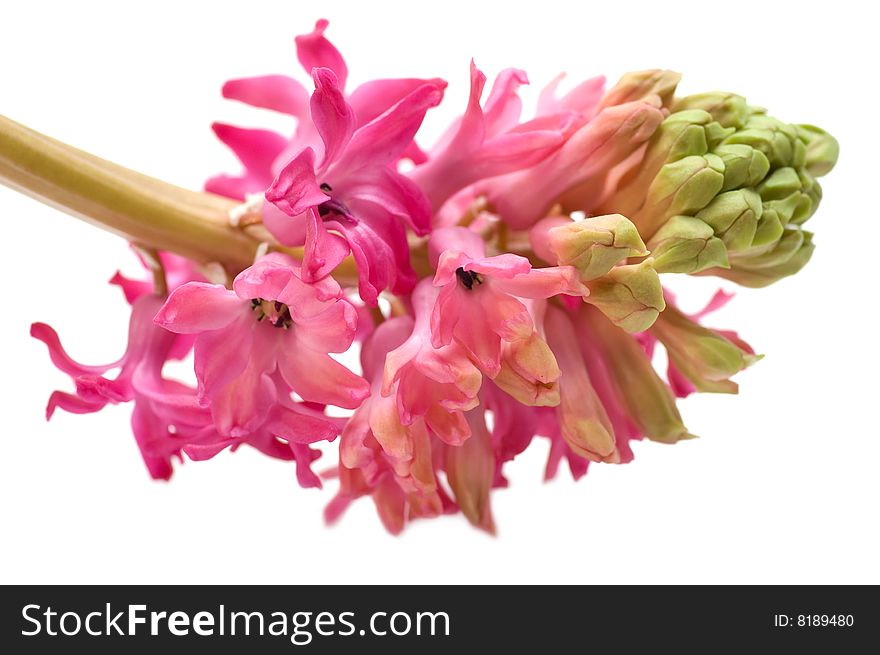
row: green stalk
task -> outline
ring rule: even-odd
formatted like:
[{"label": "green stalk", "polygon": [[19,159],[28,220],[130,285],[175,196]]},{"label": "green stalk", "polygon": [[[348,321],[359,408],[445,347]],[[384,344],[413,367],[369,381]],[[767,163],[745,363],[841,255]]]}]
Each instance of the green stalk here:
[{"label": "green stalk", "polygon": [[68,213],[119,235],[143,247],[173,252],[201,263],[218,262],[233,274],[251,264],[262,237],[229,225],[228,212],[236,202],[210,193],[189,191],[111,163],[45,136],[0,115],[0,181],[8,186]]}]

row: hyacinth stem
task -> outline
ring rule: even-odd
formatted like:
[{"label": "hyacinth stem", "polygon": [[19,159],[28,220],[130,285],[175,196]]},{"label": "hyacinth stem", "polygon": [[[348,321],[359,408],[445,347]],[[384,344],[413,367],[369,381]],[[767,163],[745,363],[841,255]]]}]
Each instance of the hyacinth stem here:
[{"label": "hyacinth stem", "polygon": [[[219,263],[232,275],[252,264],[260,244],[270,239],[260,225],[239,229],[229,224],[229,210],[236,206],[236,201],[213,194],[187,190],[112,163],[48,137],[0,115],[0,182],[14,189],[74,216],[118,235],[144,249],[173,252],[202,264]],[[342,281],[356,279],[353,263],[347,260],[333,274]],[[273,249],[283,250],[300,259],[302,249],[290,249],[271,244]]]}]

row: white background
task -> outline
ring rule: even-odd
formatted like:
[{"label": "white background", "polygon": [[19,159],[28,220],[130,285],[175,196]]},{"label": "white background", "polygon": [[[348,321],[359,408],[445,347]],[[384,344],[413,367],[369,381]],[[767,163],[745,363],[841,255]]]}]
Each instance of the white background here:
[{"label": "white background", "polygon": [[[682,91],[734,90],[788,121],[817,123],[839,137],[841,163],[823,183],[826,199],[808,226],[816,232],[816,255],[803,273],[761,291],[744,290],[710,324],[737,329],[767,357],[742,376],[739,397],[703,395],[681,403],[689,429],[703,438],[672,447],[647,442],[635,444],[636,461],[624,467],[597,466],[577,485],[566,472],[549,485],[540,482],[546,446],[540,441],[510,467],[512,488],[494,493],[498,538],[473,531],[460,516],[416,523],[399,539],[385,534],[366,499],[355,505],[337,528],[324,528],[321,510],[334,491],[299,490],[289,467],[246,451],[180,467],[170,483],[150,482],[127,426],[130,407],[113,407],[93,416],[58,415],[47,425],[42,415],[50,391],[70,386],[27,331],[35,319],[55,325],[73,355],[88,363],[115,359],[124,347],[127,310],[118,291],[104,284],[117,267],[136,271],[124,242],[0,187],[4,305],[0,327],[2,463],[0,478],[0,582],[196,582],[329,583],[335,582],[830,583],[880,582],[878,512],[877,249],[876,22],[862,3],[704,2],[449,2],[250,2],[26,3],[5,6],[0,51],[0,112],[59,139],[150,174],[196,189],[212,172],[237,170],[233,158],[212,138],[211,119],[289,128],[282,118],[222,101],[218,90],[226,78],[265,73],[291,73],[306,81],[295,59],[292,39],[323,15],[331,20],[329,36],[347,58],[353,84],[374,77],[440,75],[451,82],[446,99],[425,124],[430,137],[464,107],[469,57],[491,76],[508,65],[527,69],[536,88],[564,68],[574,80],[604,72],[612,81],[624,70],[663,66],[685,72]],[[716,288],[716,281],[671,279],[692,308]]]}]

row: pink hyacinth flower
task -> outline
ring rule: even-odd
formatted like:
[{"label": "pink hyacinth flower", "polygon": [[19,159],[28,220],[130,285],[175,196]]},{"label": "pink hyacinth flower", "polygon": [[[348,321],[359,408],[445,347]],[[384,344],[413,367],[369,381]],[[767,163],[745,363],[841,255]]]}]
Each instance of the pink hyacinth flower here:
[{"label": "pink hyacinth flower", "polygon": [[[45,412],[48,420],[57,409],[78,414],[98,412],[107,405],[135,401],[135,408],[132,415],[132,430],[150,475],[158,479],[169,479],[172,474],[171,458],[180,453],[180,444],[174,441],[168,427],[178,421],[187,409],[152,402],[152,395],[173,390],[176,394],[183,392],[184,386],[162,380],[158,376],[178,337],[154,325],[151,319],[163,302],[156,296],[147,293],[134,300],[130,322],[128,346],[121,360],[106,365],[92,366],[79,364],[66,354],[55,331],[44,323],[33,323],[30,334],[47,345],[52,362],[57,368],[71,377],[76,387],[75,393],[56,391],[52,393]],[[116,377],[110,379],[104,375],[115,367],[121,369]]]},{"label": "pink hyacinth flower", "polygon": [[312,284],[303,280],[300,266],[288,256],[274,253],[262,258],[235,278],[232,292],[220,285],[189,283],[175,290],[155,317],[156,323],[172,332],[197,335],[195,343],[195,370],[199,385],[199,401],[210,408],[220,434],[236,437],[256,431],[264,425],[285,439],[290,433],[297,441],[308,438],[301,428],[300,417],[286,405],[291,390],[305,401],[355,408],[369,393],[367,383],[327,354],[343,352],[351,345],[356,329],[356,310],[343,297],[342,289],[331,277]]},{"label": "pink hyacinth flower", "polygon": [[429,108],[440,103],[444,85],[436,80],[421,85],[386,112],[366,125],[357,128],[354,111],[344,97],[334,73],[327,68],[317,68],[312,72],[316,88],[310,102],[311,116],[323,145],[320,157],[312,147],[306,147],[285,165],[266,193],[266,198],[282,211],[265,213],[264,222],[274,236],[287,245],[305,244],[303,279],[315,280],[326,276],[350,251],[358,267],[360,295],[366,303],[375,304],[379,291],[388,288],[397,293],[409,293],[416,281],[410,265],[406,228],[423,235],[429,229],[430,209],[422,193],[414,183],[396,171],[392,166],[411,141]]},{"label": "pink hyacinth flower", "polygon": [[390,352],[386,359],[381,394],[395,398],[401,421],[408,426],[421,416],[433,433],[446,443],[458,445],[471,434],[463,413],[479,405],[478,393],[482,383],[482,374],[468,358],[466,351],[456,342],[437,348],[432,344],[431,329],[431,316],[438,292],[429,279],[424,279],[415,289],[412,298],[415,321],[405,318],[395,320],[406,321],[411,330],[405,342]]},{"label": "pink hyacinth flower", "polygon": [[499,74],[484,107],[479,103],[487,79],[472,61],[470,72],[470,95],[466,111],[449,129],[429,153],[427,161],[411,171],[408,175],[424,190],[435,212],[457,192],[479,180],[526,168],[542,160],[562,143],[574,115],[567,111],[539,118],[519,125],[522,103],[517,93],[519,86],[528,82],[525,72],[515,69],[508,69]]},{"label": "pink hyacinth flower", "polygon": [[583,296],[589,293],[579,280],[577,272],[572,266],[562,266],[534,269],[527,258],[511,254],[485,257],[485,244],[478,235],[464,228],[442,228],[431,234],[430,249],[432,260],[438,261],[433,284],[441,289],[431,319],[432,343],[438,348],[455,342],[462,346],[477,367],[490,377],[495,377],[501,369],[502,343],[531,339],[536,330],[533,318],[522,299],[544,299],[560,294]]},{"label": "pink hyacinth flower", "polygon": [[386,321],[375,330],[365,342],[361,355],[365,376],[372,381],[373,393],[347,422],[340,441],[339,493],[327,508],[326,516],[329,523],[335,521],[352,500],[368,494],[373,498],[382,521],[390,532],[397,534],[403,529],[405,522],[414,518],[438,516],[447,506],[435,477],[430,434],[424,418],[415,418],[406,425],[401,421],[395,396],[381,394],[385,357],[388,352],[400,346],[412,329],[411,319],[401,317]]},{"label": "pink hyacinth flower", "polygon": [[[121,359],[106,365],[90,366],[77,363],[65,351],[55,330],[43,323],[33,323],[30,334],[47,345],[52,361],[58,369],[70,376],[75,385],[75,393],[56,391],[51,394],[46,412],[48,420],[57,409],[79,414],[98,412],[107,405],[133,401],[132,430],[150,475],[158,479],[169,479],[172,474],[171,460],[181,452],[182,441],[175,438],[168,426],[184,426],[190,424],[203,428],[209,416],[195,407],[193,391],[179,383],[162,379],[161,372],[166,360],[184,358],[192,348],[192,339],[185,335],[173,335],[155,326],[151,320],[163,302],[154,293],[153,281],[128,278],[117,272],[109,282],[121,288],[127,301],[132,307],[126,351]],[[189,281],[202,279],[190,261],[172,254],[163,252],[158,254],[168,288],[172,289]],[[145,269],[150,269],[141,252],[135,251]],[[120,372],[112,379],[106,375],[117,367]]]},{"label": "pink hyacinth flower", "polygon": [[[274,111],[296,118],[296,129],[291,137],[267,130],[237,127],[215,122],[213,129],[218,138],[234,152],[245,170],[239,175],[217,175],[206,181],[205,190],[241,200],[249,194],[263,193],[288,161],[306,147],[320,147],[320,138],[310,117],[308,89],[297,80],[287,75],[273,74],[229,80],[222,88],[223,97],[255,107]],[[406,78],[374,80],[364,83],[346,97],[352,107],[359,127],[373,120],[428,80]],[[341,89],[345,89],[348,70],[344,57],[324,35],[329,23],[323,19],[316,22],[314,31],[295,37],[297,56],[306,74],[311,76],[313,68],[327,68],[335,73]],[[424,160],[424,155],[412,140],[402,153],[417,164]]]}]

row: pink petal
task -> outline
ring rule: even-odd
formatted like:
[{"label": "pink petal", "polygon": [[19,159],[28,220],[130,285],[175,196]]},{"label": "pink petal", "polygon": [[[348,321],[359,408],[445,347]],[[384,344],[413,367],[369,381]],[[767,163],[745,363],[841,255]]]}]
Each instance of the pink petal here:
[{"label": "pink petal", "polygon": [[266,191],[266,199],[280,209],[289,216],[297,216],[310,208],[317,206],[331,198],[323,192],[315,178],[314,159],[314,151],[310,148],[305,148],[302,152],[287,163]]},{"label": "pink petal", "polygon": [[50,396],[46,409],[46,419],[49,420],[52,416],[56,408],[60,408],[70,413],[79,414],[93,413],[98,411],[106,405],[106,401],[91,399],[84,399],[79,396],[59,391],[55,391]]},{"label": "pink petal", "polygon": [[123,276],[118,270],[109,281],[110,284],[116,285],[121,288],[126,299],[129,304],[133,303],[138,297],[152,292],[153,286],[150,281],[134,280]]},{"label": "pink petal", "polygon": [[533,269],[527,273],[508,279],[499,279],[493,280],[493,286],[499,290],[523,298],[539,299],[548,298],[560,294],[579,296],[587,295],[589,291],[580,281],[578,271],[572,266],[558,266],[538,269]]},{"label": "pink petal", "polygon": [[211,401],[211,412],[217,429],[221,434],[233,437],[242,437],[260,428],[265,422],[276,401],[276,388],[269,376],[264,373],[256,363],[252,362],[244,372],[219,390]]},{"label": "pink petal", "polygon": [[119,366],[123,361],[119,360],[110,364],[94,366],[82,365],[71,359],[62,346],[55,330],[45,323],[33,323],[30,330],[30,335],[46,344],[52,363],[61,371],[71,376],[76,376],[90,374],[100,375],[110,369]]},{"label": "pink petal", "polygon": [[184,334],[192,334],[224,328],[248,309],[240,298],[223,286],[198,282],[189,282],[172,291],[168,298],[155,316],[154,322],[164,328],[173,332]]},{"label": "pink petal", "polygon": [[233,151],[244,166],[251,181],[263,183],[263,188],[267,187],[272,179],[272,164],[287,144],[287,139],[281,135],[267,130],[243,128],[221,123],[213,123],[212,128],[218,138]]},{"label": "pink petal", "polygon": [[[446,227],[436,229],[432,232],[429,242],[429,263],[439,270],[442,266],[444,271],[451,275],[457,267],[464,263],[455,263],[464,259],[479,259],[485,257],[485,242],[477,233],[469,229],[461,227]],[[446,263],[441,262],[444,251],[454,251],[454,254],[448,256]]]},{"label": "pink petal", "polygon": [[152,478],[167,480],[172,476],[171,453],[179,450],[180,446],[171,441],[172,437],[168,432],[168,428],[151,409],[147,403],[136,403],[131,417],[132,430],[145,464]]},{"label": "pink petal", "polygon": [[241,201],[245,200],[248,194],[257,193],[264,190],[267,184],[261,184],[253,178],[246,176],[233,176],[225,174],[220,174],[211,177],[204,183],[204,191],[211,193]]},{"label": "pink petal", "polygon": [[527,258],[509,253],[505,253],[497,256],[472,260],[462,266],[467,271],[471,271],[501,279],[509,279],[527,273],[531,270],[531,264]]},{"label": "pink petal", "polygon": [[720,309],[729,303],[735,294],[719,288],[704,308],[698,312],[689,316],[694,320],[698,320]]},{"label": "pink petal", "polygon": [[306,226],[305,248],[303,258],[303,278],[307,281],[319,280],[328,276],[345,258],[350,252],[349,246],[343,238],[336,234],[328,232],[323,221],[316,210],[312,208],[305,212]]},{"label": "pink petal", "polygon": [[309,95],[304,86],[292,78],[282,75],[267,75],[263,76],[229,80],[222,86],[222,94],[224,98],[236,100],[256,107],[268,109],[291,115],[301,119],[307,118],[308,99]]},{"label": "pink petal", "polygon": [[339,428],[332,422],[303,411],[298,411],[292,408],[279,408],[266,424],[266,429],[285,440],[289,442],[301,444],[309,444],[321,441],[332,441],[339,433]]},{"label": "pink petal", "polygon": [[355,132],[343,158],[339,161],[339,166],[351,172],[366,167],[378,167],[393,163],[399,158],[412,141],[421,124],[428,109],[438,105],[442,99],[445,82],[429,82],[417,88],[384,113]]},{"label": "pink petal", "polygon": [[296,216],[290,216],[273,203],[265,201],[261,211],[264,225],[267,229],[281,244],[289,246],[300,246],[304,244],[306,236],[306,211]]},{"label": "pink petal", "polygon": [[483,110],[487,134],[493,136],[511,129],[518,123],[522,108],[522,102],[518,95],[519,86],[529,84],[526,72],[518,69],[510,68],[504,70],[497,76]]},{"label": "pink petal", "polygon": [[354,179],[350,179],[346,187],[346,196],[371,203],[376,209],[393,216],[396,220],[401,221],[419,235],[427,234],[430,229],[431,213],[430,204],[418,186],[410,179],[388,167],[364,169]]},{"label": "pink petal", "polygon": [[329,305],[323,312],[311,316],[302,325],[298,324],[289,332],[290,337],[311,350],[327,353],[343,353],[350,347],[357,329],[357,312],[352,304],[344,299]]},{"label": "pink petal", "polygon": [[297,342],[295,348],[288,339],[285,347],[278,352],[278,367],[285,381],[303,400],[351,409],[356,408],[369,394],[369,386],[366,381],[335,360],[325,353],[314,351]]},{"label": "pink petal", "polygon": [[199,398],[208,400],[218,393],[221,388],[233,380],[246,368],[251,357],[255,329],[258,325],[252,316],[242,316],[238,321],[227,329],[201,333],[196,340],[194,350],[194,370],[199,383]]},{"label": "pink petal", "polygon": [[321,488],[322,484],[320,478],[311,470],[311,462],[315,459],[320,456],[320,453],[308,447],[308,445],[291,442],[289,446],[295,457],[296,463],[296,475],[298,484],[304,488]]},{"label": "pink petal", "polygon": [[241,301],[249,301],[253,299],[280,300],[287,285],[293,280],[299,281],[298,274],[298,266],[291,257],[281,253],[272,253],[263,257],[254,264],[237,275],[233,282],[233,288],[236,295]]},{"label": "pink petal", "polygon": [[331,163],[338,159],[349,143],[355,128],[355,116],[345,97],[334,73],[329,68],[316,68],[311,72],[316,87],[310,101],[310,108],[312,120],[324,144],[324,152],[321,166],[324,170]]},{"label": "pink petal", "polygon": [[471,59],[470,66],[470,90],[468,104],[457,130],[454,136],[448,144],[447,151],[471,152],[482,144],[486,133],[485,120],[480,101],[487,77],[476,67],[475,62]]},{"label": "pink petal", "polygon": [[313,32],[295,37],[298,58],[305,71],[311,75],[313,68],[327,68],[333,71],[338,79],[340,88],[345,88],[348,72],[344,59],[339,52],[323,34],[330,23],[325,19],[321,19],[316,22]]},{"label": "pink petal", "polygon": [[540,92],[538,102],[537,115],[542,116],[567,111],[575,111],[582,115],[584,120],[591,119],[604,93],[605,80],[604,76],[599,76],[583,81],[562,97],[557,97],[556,92],[559,84],[565,76],[564,73],[558,76]]},{"label": "pink petal", "polygon": [[426,84],[433,84],[441,88],[446,85],[444,81],[437,79],[430,80],[411,78],[401,78],[397,79],[384,79],[369,81],[361,85],[350,94],[348,100],[355,113],[359,127],[372,121],[418,88]]}]

